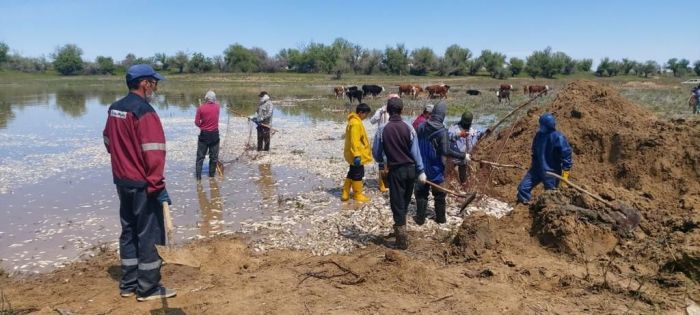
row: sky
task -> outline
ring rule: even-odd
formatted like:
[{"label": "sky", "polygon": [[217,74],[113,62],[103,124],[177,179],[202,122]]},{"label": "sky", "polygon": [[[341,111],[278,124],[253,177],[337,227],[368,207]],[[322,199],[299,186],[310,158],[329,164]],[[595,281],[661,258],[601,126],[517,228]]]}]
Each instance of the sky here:
[{"label": "sky", "polygon": [[119,62],[130,52],[141,58],[152,56],[156,53],[198,52],[210,57],[221,55],[228,46],[237,43],[249,48],[260,47],[273,56],[284,48],[300,48],[311,42],[329,44],[338,36],[366,48],[383,50],[403,43],[409,50],[424,47],[432,48],[437,55],[443,55],[446,48],[453,44],[470,49],[476,57],[484,48],[523,59],[534,51],[550,47],[555,51],[561,51],[576,59],[591,58],[596,62],[605,57],[616,59],[628,58],[639,61],[654,60],[662,64],[672,57],[700,60],[700,0],[631,1],[625,0],[556,0],[445,1],[441,0],[403,1],[335,1],[279,1],[275,0],[239,1],[164,1],[158,0],[138,1],[34,0],[20,1],[0,0],[0,42],[5,42],[13,52],[30,57],[50,56],[60,45],[75,44],[83,50],[83,60],[93,60],[98,56],[110,56]]}]

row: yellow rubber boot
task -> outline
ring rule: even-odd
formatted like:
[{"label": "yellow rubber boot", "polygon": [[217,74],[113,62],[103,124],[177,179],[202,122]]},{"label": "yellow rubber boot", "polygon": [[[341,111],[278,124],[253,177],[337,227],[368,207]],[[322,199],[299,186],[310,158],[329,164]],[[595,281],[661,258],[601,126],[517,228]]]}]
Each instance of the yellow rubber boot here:
[{"label": "yellow rubber boot", "polygon": [[347,178],[346,178],[344,182],[342,191],[341,196],[341,201],[347,201],[349,200],[349,196],[352,183],[352,180]]},{"label": "yellow rubber boot", "polygon": [[388,191],[388,189],[386,187],[384,179],[384,175],[383,177],[380,171],[378,178],[379,190],[383,193]]},{"label": "yellow rubber boot", "polygon": [[365,195],[364,195],[362,191],[363,189],[363,183],[360,179],[360,181],[352,181],[353,197],[354,200],[361,202],[365,202],[369,201],[369,198]]}]

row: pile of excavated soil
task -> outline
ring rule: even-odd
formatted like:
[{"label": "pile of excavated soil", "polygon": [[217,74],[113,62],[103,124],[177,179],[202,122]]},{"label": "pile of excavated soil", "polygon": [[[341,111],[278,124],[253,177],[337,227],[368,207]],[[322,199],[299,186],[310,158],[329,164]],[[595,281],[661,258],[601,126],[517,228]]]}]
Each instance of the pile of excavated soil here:
[{"label": "pile of excavated soil", "polygon": [[[647,110],[624,99],[611,87],[591,81],[576,81],[568,84],[551,103],[532,107],[518,120],[481,142],[472,156],[478,159],[528,167],[531,159],[531,144],[538,127],[538,117],[545,112],[551,112],[557,118],[557,127],[567,138],[573,149],[573,167],[570,179],[583,188],[615,204],[638,210],[642,217],[640,226],[631,231],[621,231],[610,217],[611,209],[596,200],[569,187],[544,193],[541,185],[533,191],[534,198],[531,207],[518,206],[515,211],[529,211],[529,233],[543,245],[586,264],[596,261],[606,261],[603,287],[613,290],[620,290],[609,277],[639,282],[649,295],[647,302],[664,307],[682,301],[682,295],[687,293],[697,301],[700,296],[698,285],[700,278],[700,122],[696,120],[662,120]],[[471,189],[495,195],[514,203],[518,183],[526,171],[512,168],[495,168],[481,164],[474,173]],[[523,223],[507,216],[498,225],[498,234],[518,233]],[[455,246],[467,247],[453,252],[460,253],[484,247],[480,238],[468,242],[455,239]],[[473,230],[483,230],[483,224],[477,222],[475,226],[466,220],[457,236],[474,234]],[[624,290],[635,291],[628,284]],[[499,251],[506,250],[501,241]]]}]

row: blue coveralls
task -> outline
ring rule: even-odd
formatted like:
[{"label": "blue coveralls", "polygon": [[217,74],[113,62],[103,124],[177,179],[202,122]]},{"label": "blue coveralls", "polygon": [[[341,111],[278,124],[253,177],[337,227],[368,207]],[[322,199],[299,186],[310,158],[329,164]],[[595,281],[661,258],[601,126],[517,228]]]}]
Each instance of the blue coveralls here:
[{"label": "blue coveralls", "polygon": [[546,175],[547,171],[557,174],[561,174],[563,170],[570,170],[572,166],[572,150],[565,136],[555,129],[555,118],[549,113],[545,113],[540,118],[540,129],[536,134],[532,146],[532,163],[530,168],[521,181],[518,188],[517,199],[519,202],[526,203],[530,201],[531,197],[531,190],[540,183],[543,183],[546,190],[555,189],[558,185],[558,179]]}]

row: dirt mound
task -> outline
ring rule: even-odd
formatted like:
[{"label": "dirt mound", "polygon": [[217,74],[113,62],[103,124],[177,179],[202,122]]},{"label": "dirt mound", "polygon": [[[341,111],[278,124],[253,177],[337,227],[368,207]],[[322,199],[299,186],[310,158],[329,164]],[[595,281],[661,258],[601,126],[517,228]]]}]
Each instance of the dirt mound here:
[{"label": "dirt mound", "polygon": [[486,251],[496,249],[498,242],[498,235],[495,229],[495,223],[491,222],[497,220],[493,217],[482,213],[478,213],[465,218],[457,233],[453,241],[453,245],[451,249],[452,255],[463,257],[465,261],[475,260],[482,256]]},{"label": "dirt mound", "polygon": [[[545,112],[551,112],[557,118],[557,127],[568,139],[573,149],[573,167],[570,179],[576,184],[614,204],[638,210],[642,217],[640,226],[628,234],[615,230],[615,220],[609,216],[611,209],[592,198],[570,188],[562,188],[558,191],[543,193],[541,185],[532,192],[536,198],[529,210],[531,222],[530,232],[542,245],[567,254],[587,264],[591,259],[609,261],[605,274],[605,287],[609,288],[608,277],[612,274],[621,279],[627,278],[646,283],[653,278],[657,286],[645,284],[650,292],[662,292],[681,283],[696,283],[690,286],[697,288],[700,262],[700,158],[700,122],[696,120],[661,120],[649,111],[630,102],[609,86],[589,81],[573,81],[561,90],[552,102],[531,107],[522,117],[479,144],[473,155],[478,159],[529,167],[532,141],[538,128],[538,117]],[[483,193],[493,194],[514,203],[517,186],[525,171],[511,168],[495,168],[482,164],[475,172],[472,188]],[[500,225],[502,235],[521,229],[520,222],[510,222],[507,216]],[[470,235],[481,226],[466,220],[457,235]],[[455,238],[455,244],[469,247],[472,243]],[[669,301],[660,298],[650,303],[665,303]],[[698,290],[694,289],[690,295],[698,296]],[[610,266],[614,266],[615,271],[610,273]]]}]

